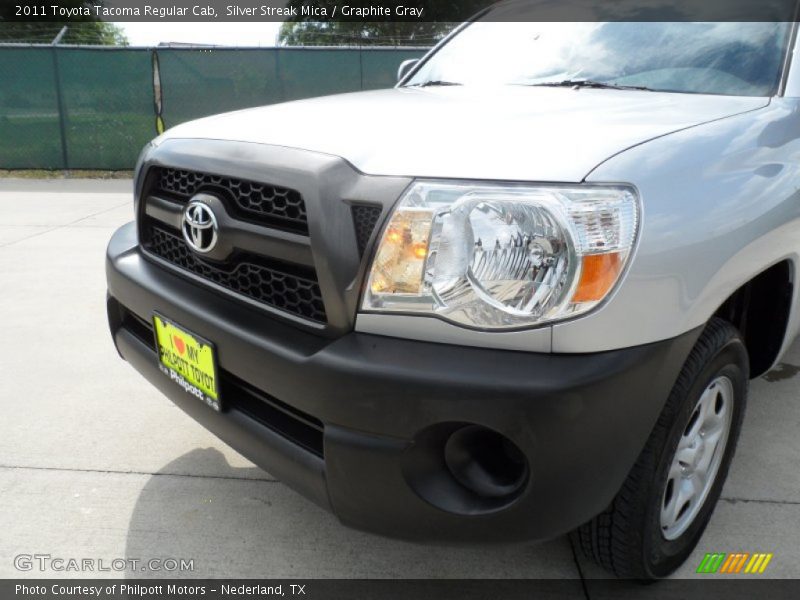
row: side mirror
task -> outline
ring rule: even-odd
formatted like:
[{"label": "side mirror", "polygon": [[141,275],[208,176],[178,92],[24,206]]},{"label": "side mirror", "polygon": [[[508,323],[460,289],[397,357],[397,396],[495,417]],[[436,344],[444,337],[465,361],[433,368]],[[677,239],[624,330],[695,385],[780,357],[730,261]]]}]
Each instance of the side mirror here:
[{"label": "side mirror", "polygon": [[402,62],[399,67],[397,73],[397,81],[399,82],[403,80],[406,75],[410,72],[412,68],[416,66],[420,59],[409,59]]}]

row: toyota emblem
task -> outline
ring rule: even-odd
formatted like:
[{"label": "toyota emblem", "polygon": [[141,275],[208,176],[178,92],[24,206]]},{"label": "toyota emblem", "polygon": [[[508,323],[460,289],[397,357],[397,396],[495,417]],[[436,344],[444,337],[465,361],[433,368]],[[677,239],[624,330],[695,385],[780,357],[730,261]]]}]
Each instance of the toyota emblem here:
[{"label": "toyota emblem", "polygon": [[191,200],[183,211],[183,222],[182,233],[187,244],[196,252],[204,254],[213,250],[217,243],[218,237],[218,224],[215,214],[207,204],[198,200]]}]

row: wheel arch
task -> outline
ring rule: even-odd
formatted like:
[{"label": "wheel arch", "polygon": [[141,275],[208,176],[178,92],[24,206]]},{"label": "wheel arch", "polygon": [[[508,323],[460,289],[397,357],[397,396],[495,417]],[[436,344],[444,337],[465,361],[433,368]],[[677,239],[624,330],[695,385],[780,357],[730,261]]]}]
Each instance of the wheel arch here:
[{"label": "wheel arch", "polygon": [[765,269],[743,284],[722,303],[713,315],[729,322],[739,330],[746,345],[750,361],[751,378],[759,377],[771,369],[779,358],[786,344],[793,302],[796,275],[794,262],[790,259],[786,258]]}]

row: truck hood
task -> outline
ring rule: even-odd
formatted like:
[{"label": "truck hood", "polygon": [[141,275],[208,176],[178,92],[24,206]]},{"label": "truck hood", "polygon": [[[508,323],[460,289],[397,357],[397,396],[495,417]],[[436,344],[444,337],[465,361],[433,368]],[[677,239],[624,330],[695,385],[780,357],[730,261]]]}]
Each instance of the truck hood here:
[{"label": "truck hood", "polygon": [[576,89],[509,86],[487,89],[454,87],[404,88],[346,94],[285,103],[224,114],[179,125],[168,131],[162,138],[195,138],[233,140],[298,148],[343,157],[363,173],[381,175],[533,181],[579,182],[602,161],[637,144],[689,127],[766,106],[767,98],[720,96],[593,89]]}]

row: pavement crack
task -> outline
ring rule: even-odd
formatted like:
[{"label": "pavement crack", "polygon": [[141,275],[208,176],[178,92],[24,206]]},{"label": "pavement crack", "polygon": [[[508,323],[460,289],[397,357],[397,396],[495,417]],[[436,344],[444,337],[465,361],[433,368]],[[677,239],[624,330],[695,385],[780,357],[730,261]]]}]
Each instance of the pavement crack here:
[{"label": "pavement crack", "polygon": [[6,465],[0,465],[0,470],[29,470],[46,471],[69,472],[95,473],[102,474],[139,475],[167,477],[214,479],[244,481],[268,483],[280,483],[275,479],[268,479],[241,477],[222,475],[210,475],[170,472],[152,472],[129,470],[93,469],[83,468],[57,467],[18,466]]},{"label": "pavement crack", "polygon": [[786,500],[757,499],[736,497],[722,497],[719,499],[730,504],[745,503],[757,503],[777,505],[800,505],[800,501]]},{"label": "pavement crack", "polygon": [[55,231],[73,226],[83,221],[94,217],[128,205],[131,202],[127,202],[119,204],[113,206],[82,217],[73,221],[52,227],[25,237],[2,244],[0,244],[0,248],[3,248],[17,244]]}]

